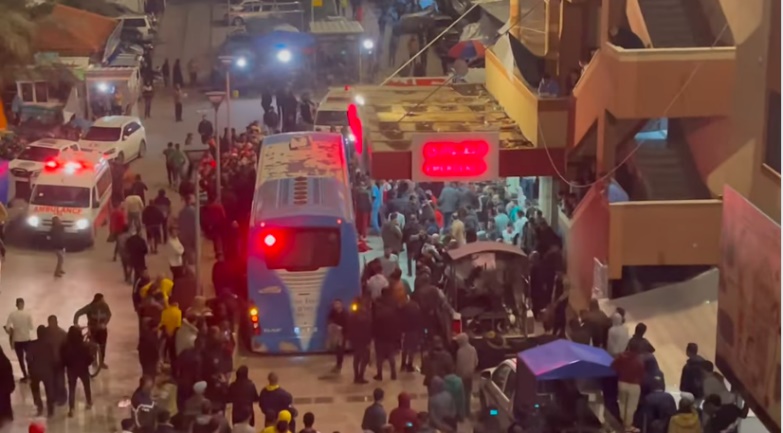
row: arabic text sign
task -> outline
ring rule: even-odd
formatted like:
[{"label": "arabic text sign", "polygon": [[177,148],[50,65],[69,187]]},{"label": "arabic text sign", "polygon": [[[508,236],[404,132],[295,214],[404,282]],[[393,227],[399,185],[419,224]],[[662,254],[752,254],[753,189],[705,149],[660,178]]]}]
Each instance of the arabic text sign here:
[{"label": "arabic text sign", "polygon": [[32,209],[34,213],[40,213],[51,214],[56,216],[73,215],[82,215],[82,209],[80,208],[63,207],[51,206],[36,206]]}]

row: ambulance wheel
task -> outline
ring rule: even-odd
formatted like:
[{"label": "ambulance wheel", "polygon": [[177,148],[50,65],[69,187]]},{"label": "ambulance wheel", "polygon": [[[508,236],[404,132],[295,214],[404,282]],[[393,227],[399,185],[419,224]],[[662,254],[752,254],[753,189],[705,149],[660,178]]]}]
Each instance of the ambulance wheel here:
[{"label": "ambulance wheel", "polygon": [[143,158],[146,152],[146,142],[143,140],[142,140],[139,147],[138,156],[139,159]]}]

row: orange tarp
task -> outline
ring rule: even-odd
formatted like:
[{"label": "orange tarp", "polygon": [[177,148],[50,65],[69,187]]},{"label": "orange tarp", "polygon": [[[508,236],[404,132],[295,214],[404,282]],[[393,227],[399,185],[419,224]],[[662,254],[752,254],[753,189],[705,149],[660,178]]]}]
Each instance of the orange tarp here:
[{"label": "orange tarp", "polygon": [[118,24],[117,20],[82,10],[57,4],[53,8],[52,13],[38,22],[33,42],[35,50],[41,52],[55,52],[63,56],[86,57],[96,54],[101,54],[107,40]]}]

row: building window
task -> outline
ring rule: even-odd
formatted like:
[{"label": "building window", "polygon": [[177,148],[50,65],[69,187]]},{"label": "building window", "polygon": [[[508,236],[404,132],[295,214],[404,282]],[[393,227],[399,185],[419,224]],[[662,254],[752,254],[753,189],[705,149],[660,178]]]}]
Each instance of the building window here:
[{"label": "building window", "polygon": [[768,96],[768,101],[766,123],[766,142],[764,158],[763,162],[769,167],[779,173],[781,172],[781,94],[778,92],[770,92]]}]

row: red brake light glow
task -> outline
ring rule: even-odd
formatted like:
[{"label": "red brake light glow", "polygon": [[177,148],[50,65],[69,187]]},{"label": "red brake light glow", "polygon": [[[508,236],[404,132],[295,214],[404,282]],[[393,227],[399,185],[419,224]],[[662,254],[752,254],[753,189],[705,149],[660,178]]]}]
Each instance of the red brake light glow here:
[{"label": "red brake light glow", "polygon": [[348,107],[347,113],[349,128],[355,139],[355,143],[354,144],[357,154],[362,154],[363,148],[363,128],[361,120],[358,113],[358,109],[356,104],[351,103]]},{"label": "red brake light glow", "polygon": [[264,244],[268,247],[272,247],[276,244],[277,240],[274,235],[270,234],[267,234],[264,238],[263,240]]},{"label": "red brake light glow", "polygon": [[45,162],[45,167],[49,169],[54,169],[58,168],[59,165],[57,161],[55,160],[49,160]]}]

